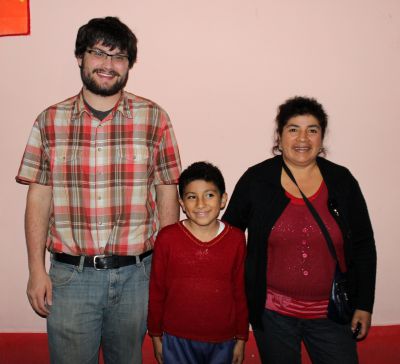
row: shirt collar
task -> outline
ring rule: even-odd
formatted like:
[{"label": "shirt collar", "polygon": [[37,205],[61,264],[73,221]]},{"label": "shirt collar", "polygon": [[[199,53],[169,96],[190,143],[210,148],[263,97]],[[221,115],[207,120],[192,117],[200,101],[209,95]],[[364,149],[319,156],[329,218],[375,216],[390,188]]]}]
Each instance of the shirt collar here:
[{"label": "shirt collar", "polygon": [[[74,105],[71,117],[71,122],[76,122],[74,121],[80,120],[84,113],[90,114],[90,112],[86,106],[84,100],[83,95],[83,91],[81,90],[76,99],[75,105]],[[121,113],[124,117],[128,118],[132,118],[132,112],[130,108],[126,93],[123,91],[119,100],[116,104],[112,111],[112,118],[117,113]]]}]

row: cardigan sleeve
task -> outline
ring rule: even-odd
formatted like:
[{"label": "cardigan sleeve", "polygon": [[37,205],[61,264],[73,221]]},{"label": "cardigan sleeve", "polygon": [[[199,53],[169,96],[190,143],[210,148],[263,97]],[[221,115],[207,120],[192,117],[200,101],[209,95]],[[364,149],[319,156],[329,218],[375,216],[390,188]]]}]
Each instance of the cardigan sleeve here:
[{"label": "cardigan sleeve", "polygon": [[377,260],[375,243],[373,231],[366,203],[358,183],[352,175],[351,178],[351,184],[349,196],[349,213],[348,218],[350,234],[350,238],[352,243],[352,263],[354,267],[356,286],[356,294],[354,298],[355,307],[367,311],[372,312],[374,301],[376,273],[376,260]]},{"label": "cardigan sleeve", "polygon": [[244,231],[247,229],[250,215],[251,207],[250,191],[251,187],[251,177],[249,171],[246,171],[237,183],[235,187],[227,208],[227,209],[222,218],[222,220],[227,222],[231,225],[236,227]]}]

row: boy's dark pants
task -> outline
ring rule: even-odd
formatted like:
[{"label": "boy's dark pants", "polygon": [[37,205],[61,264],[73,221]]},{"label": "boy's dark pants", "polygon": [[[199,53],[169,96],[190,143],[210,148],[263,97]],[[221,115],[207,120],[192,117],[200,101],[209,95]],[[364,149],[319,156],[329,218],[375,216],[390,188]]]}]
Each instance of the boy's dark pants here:
[{"label": "boy's dark pants", "polygon": [[181,338],[166,334],[164,334],[162,339],[163,363],[168,364],[228,364],[232,363],[233,350],[235,343],[234,339],[221,343],[213,343],[203,342],[186,339]]}]

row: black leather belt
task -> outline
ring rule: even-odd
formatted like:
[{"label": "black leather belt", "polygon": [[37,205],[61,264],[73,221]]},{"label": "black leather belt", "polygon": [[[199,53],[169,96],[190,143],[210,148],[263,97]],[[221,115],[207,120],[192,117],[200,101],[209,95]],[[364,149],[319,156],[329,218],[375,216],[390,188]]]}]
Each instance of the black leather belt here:
[{"label": "black leather belt", "polygon": [[[98,270],[109,269],[114,269],[130,265],[136,264],[137,260],[141,261],[152,254],[152,250],[150,250],[137,256],[100,255],[92,256],[85,256],[84,263],[84,267],[90,267],[94,268]],[[53,259],[59,262],[74,265],[79,267],[81,256],[75,256],[62,253],[53,253]]]}]

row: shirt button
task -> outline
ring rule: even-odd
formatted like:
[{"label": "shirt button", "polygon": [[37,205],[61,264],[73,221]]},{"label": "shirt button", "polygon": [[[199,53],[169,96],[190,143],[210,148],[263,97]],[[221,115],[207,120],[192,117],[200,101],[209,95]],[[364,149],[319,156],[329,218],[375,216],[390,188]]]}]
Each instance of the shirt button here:
[{"label": "shirt button", "polygon": [[302,240],[302,245],[306,245],[307,243],[307,241],[306,240]]},{"label": "shirt button", "polygon": [[309,257],[308,256],[308,254],[306,253],[302,253],[302,257],[305,258]]},{"label": "shirt button", "polygon": [[98,224],[99,225],[101,226],[103,223],[102,221],[99,221]]},{"label": "shirt button", "polygon": [[100,196],[98,196],[98,200],[101,200],[103,198]]},{"label": "shirt button", "polygon": [[309,274],[310,273],[306,270],[304,270],[303,273],[304,276],[308,276]]},{"label": "shirt button", "polygon": [[99,146],[97,149],[98,152],[101,152],[102,150],[101,146],[100,148]]}]

